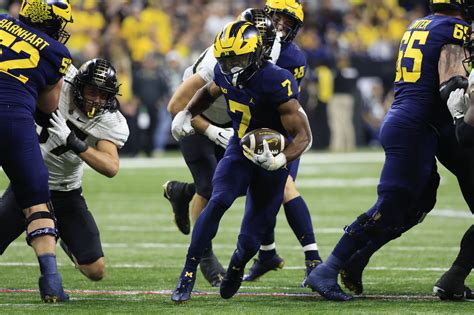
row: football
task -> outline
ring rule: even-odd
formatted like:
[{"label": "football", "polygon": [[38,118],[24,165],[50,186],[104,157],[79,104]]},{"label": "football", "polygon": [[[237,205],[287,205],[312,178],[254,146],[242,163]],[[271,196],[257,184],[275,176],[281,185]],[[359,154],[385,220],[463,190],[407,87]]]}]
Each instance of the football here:
[{"label": "football", "polygon": [[245,145],[256,154],[263,154],[263,140],[267,141],[270,150],[274,156],[279,154],[280,152],[284,150],[288,143],[287,139],[279,132],[269,128],[259,128],[251,131],[247,133],[241,138],[240,143],[241,146]]}]

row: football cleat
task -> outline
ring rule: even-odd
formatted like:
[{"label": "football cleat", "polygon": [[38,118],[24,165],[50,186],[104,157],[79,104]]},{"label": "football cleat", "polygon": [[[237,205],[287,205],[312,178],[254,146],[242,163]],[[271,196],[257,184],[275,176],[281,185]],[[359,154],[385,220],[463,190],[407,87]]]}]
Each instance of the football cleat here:
[{"label": "football cleat", "polygon": [[195,283],[196,277],[196,272],[184,269],[181,274],[178,283],[177,288],[172,292],[171,300],[177,303],[181,303],[186,302],[191,299],[191,293],[193,289]]},{"label": "football cleat", "polygon": [[330,270],[330,268],[323,263],[314,268],[307,278],[307,282],[312,289],[312,290],[317,292],[323,297],[329,300],[336,301],[349,301],[354,298],[350,295],[346,294],[340,287],[337,282],[337,272],[335,277],[331,276],[334,272],[334,270]]},{"label": "football cleat", "polygon": [[232,264],[230,264],[220,286],[220,294],[222,298],[227,299],[231,298],[236,294],[240,287],[243,280],[244,271],[244,267],[237,267]]},{"label": "football cleat", "polygon": [[190,232],[189,205],[190,201],[191,201],[193,196],[186,195],[184,191],[184,187],[185,183],[180,182],[176,181],[167,181],[163,186],[164,192],[164,196],[171,204],[174,215],[175,222],[178,228],[183,234],[188,235]]},{"label": "football cleat", "polygon": [[469,301],[473,301],[474,303],[474,293],[470,288],[466,286],[465,289],[465,300]]},{"label": "football cleat", "polygon": [[315,267],[322,263],[322,261],[320,260],[306,260],[305,263],[306,268],[305,272],[305,276],[301,284],[301,287],[306,288],[304,287],[309,287],[308,283],[307,282],[307,278],[308,276]]},{"label": "football cleat", "polygon": [[468,294],[472,296],[472,291],[464,285],[464,277],[458,275],[450,270],[443,274],[441,278],[437,281],[433,288],[433,294],[437,296],[442,300],[461,300],[465,299]]},{"label": "football cleat", "polygon": [[344,269],[340,270],[341,281],[347,289],[351,290],[350,291],[354,292],[354,294],[359,295],[363,293],[362,272],[360,272],[356,270],[353,270],[349,267],[347,265]]},{"label": "football cleat", "polygon": [[266,273],[272,270],[282,269],[285,263],[284,259],[277,254],[275,254],[272,258],[263,261],[258,259],[254,259],[254,264],[250,267],[249,274],[245,275],[243,279],[245,281],[254,281]]},{"label": "football cleat", "polygon": [[39,279],[39,289],[41,298],[45,303],[49,303],[64,302],[69,300],[69,296],[64,292],[62,285],[62,281],[61,277],[59,273],[51,274],[41,275]]},{"label": "football cleat", "polygon": [[200,268],[203,275],[208,282],[214,287],[219,287],[225,274],[225,270],[214,254],[211,249],[210,254],[202,257],[200,263]]}]

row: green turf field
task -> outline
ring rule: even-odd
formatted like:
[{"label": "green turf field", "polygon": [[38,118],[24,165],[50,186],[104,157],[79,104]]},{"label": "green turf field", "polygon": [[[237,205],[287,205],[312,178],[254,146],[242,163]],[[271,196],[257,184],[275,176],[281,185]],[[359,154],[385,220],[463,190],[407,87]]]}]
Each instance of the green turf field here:
[{"label": "green turf field", "polygon": [[[96,283],[89,281],[76,270],[58,245],[58,259],[65,289],[70,293],[71,301],[65,304],[47,305],[40,302],[37,285],[39,271],[33,251],[25,244],[23,237],[11,245],[0,259],[0,314],[39,314],[174,313],[252,314],[363,313],[473,313],[474,304],[467,302],[441,302],[431,296],[432,286],[457,254],[459,242],[467,227],[472,224],[472,218],[460,194],[455,178],[444,169],[440,169],[442,180],[435,209],[422,224],[384,248],[374,256],[364,275],[365,292],[367,296],[348,303],[325,302],[318,295],[299,287],[303,277],[304,257],[297,241],[287,223],[283,211],[279,215],[276,232],[277,250],[286,262],[285,269],[270,273],[254,283],[244,283],[238,295],[229,300],[221,299],[216,288],[211,288],[199,273],[195,288],[200,294],[194,294],[191,301],[183,305],[174,305],[170,300],[170,292],[175,288],[184,260],[190,237],[180,234],[174,225],[169,204],[163,197],[161,185],[168,179],[189,180],[191,176],[176,153],[154,159],[122,160],[122,169],[116,178],[108,179],[86,169],[84,181],[84,194],[99,226],[108,265],[106,280]],[[323,257],[327,256],[341,235],[343,226],[370,207],[375,200],[377,183],[383,159],[382,152],[361,152],[347,155],[339,154],[315,153],[306,155],[300,168],[298,185],[311,210],[317,240]],[[214,242],[214,250],[225,266],[233,252],[243,211],[244,200],[239,198],[222,220],[219,232]],[[5,174],[0,174],[0,190],[5,189],[7,183]],[[466,284],[474,286],[474,279],[471,275]]]}]

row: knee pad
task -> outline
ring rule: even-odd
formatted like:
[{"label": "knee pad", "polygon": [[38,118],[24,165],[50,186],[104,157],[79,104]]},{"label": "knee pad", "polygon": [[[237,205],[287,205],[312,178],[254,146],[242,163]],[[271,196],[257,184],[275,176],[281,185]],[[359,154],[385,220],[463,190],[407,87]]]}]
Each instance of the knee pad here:
[{"label": "knee pad", "polygon": [[[36,212],[31,215],[26,219],[25,226],[27,232],[26,241],[29,246],[31,246],[31,241],[35,238],[46,235],[54,236],[57,241],[58,237],[58,232],[56,223],[56,219],[53,213],[46,211],[39,211],[41,212]],[[45,227],[34,230],[30,232],[27,231],[28,226],[34,221],[39,219],[51,219],[54,223],[54,227]]]}]

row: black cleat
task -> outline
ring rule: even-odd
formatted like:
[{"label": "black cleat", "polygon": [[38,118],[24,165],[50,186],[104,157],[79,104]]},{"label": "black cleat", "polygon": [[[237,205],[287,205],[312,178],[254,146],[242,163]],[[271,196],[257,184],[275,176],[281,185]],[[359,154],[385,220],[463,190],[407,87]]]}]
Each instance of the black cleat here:
[{"label": "black cleat", "polygon": [[181,182],[175,181],[167,181],[163,186],[164,192],[164,196],[171,204],[174,214],[175,222],[178,228],[183,234],[188,235],[190,232],[189,205],[189,204],[193,196],[186,195],[184,188],[186,184]]},{"label": "black cleat", "polygon": [[450,270],[443,274],[441,278],[437,281],[433,288],[433,294],[437,296],[442,300],[464,300],[469,294],[472,298],[472,291],[464,285],[464,280],[465,278],[456,274],[457,273]]},{"label": "black cleat", "polygon": [[466,286],[465,289],[465,300],[469,301],[473,301],[474,303],[474,293],[470,288]]},{"label": "black cleat", "polygon": [[258,259],[254,259],[254,264],[250,267],[249,274],[245,275],[243,279],[245,281],[253,281],[260,277],[266,273],[272,270],[282,269],[285,263],[284,259],[277,254],[275,254],[272,258],[262,261]]},{"label": "black cleat", "polygon": [[305,263],[306,268],[305,272],[305,276],[301,284],[301,287],[306,288],[304,287],[309,287],[309,285],[307,282],[307,278],[313,269],[317,266],[323,262],[320,260],[306,260]]},{"label": "black cleat", "polygon": [[[336,301],[349,301],[354,298],[350,295],[346,294],[340,287],[337,282],[337,274],[329,267],[323,263],[314,268],[307,279],[307,283],[311,286],[312,290],[317,292],[326,299]],[[335,273],[335,277],[330,275]]]},{"label": "black cleat", "polygon": [[39,279],[39,288],[41,299],[46,303],[50,303],[65,302],[69,300],[69,296],[64,292],[62,285],[62,281],[61,277],[59,273],[54,273],[56,274],[41,275]]},{"label": "black cleat", "polygon": [[191,299],[191,293],[193,289],[195,283],[196,277],[195,272],[184,269],[181,274],[178,282],[177,287],[172,293],[171,300],[177,303],[181,303],[186,302]]},{"label": "black cleat", "polygon": [[212,287],[218,287],[220,286],[226,272],[225,270],[214,254],[211,249],[210,253],[201,258],[200,264],[200,268],[202,273],[206,280],[210,283]]},{"label": "black cleat", "polygon": [[340,271],[341,281],[346,288],[351,291],[355,293],[353,294],[359,295],[363,293],[362,273],[357,272],[350,269],[352,268],[348,267],[347,267],[341,270]]},{"label": "black cleat", "polygon": [[244,267],[237,267],[231,264],[230,264],[220,286],[220,294],[222,298],[227,299],[231,298],[236,294],[240,287],[243,280],[244,271]]}]

